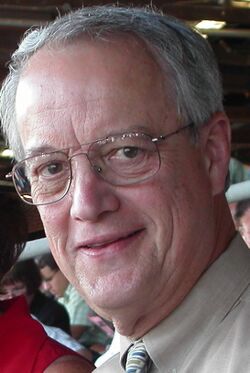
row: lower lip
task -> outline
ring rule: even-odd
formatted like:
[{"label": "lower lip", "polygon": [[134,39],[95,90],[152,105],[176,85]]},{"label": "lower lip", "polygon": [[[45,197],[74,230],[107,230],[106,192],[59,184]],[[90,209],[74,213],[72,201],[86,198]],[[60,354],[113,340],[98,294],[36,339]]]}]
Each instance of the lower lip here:
[{"label": "lower lip", "polygon": [[89,248],[83,247],[79,247],[79,251],[80,250],[86,255],[93,257],[98,257],[106,255],[113,255],[126,249],[128,249],[140,238],[141,238],[143,230],[140,230],[131,235],[121,239],[96,247]]}]

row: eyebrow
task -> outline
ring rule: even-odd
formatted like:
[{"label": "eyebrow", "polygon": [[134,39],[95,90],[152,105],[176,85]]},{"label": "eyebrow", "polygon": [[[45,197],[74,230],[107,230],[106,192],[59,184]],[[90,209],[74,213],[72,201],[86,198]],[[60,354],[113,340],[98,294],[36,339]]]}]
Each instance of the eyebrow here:
[{"label": "eyebrow", "polygon": [[[40,145],[42,146],[28,148],[25,153],[25,158],[27,158],[40,155],[47,153],[59,151],[67,151],[70,149],[76,148],[80,145],[74,146],[69,146],[62,148],[56,148],[50,145]],[[80,146],[86,145],[86,146],[91,144],[95,142],[115,135],[126,133],[134,132],[138,132],[147,134],[152,135],[149,130],[150,130],[148,127],[140,125],[136,125],[138,126],[131,126],[130,128],[122,129],[118,132],[111,132],[105,136],[101,137],[89,142],[81,143]]]},{"label": "eyebrow", "polygon": [[33,147],[32,147],[26,150],[25,155],[26,158],[29,157],[45,154],[44,153],[54,152],[59,150],[58,149],[48,145],[43,145],[45,146]]}]

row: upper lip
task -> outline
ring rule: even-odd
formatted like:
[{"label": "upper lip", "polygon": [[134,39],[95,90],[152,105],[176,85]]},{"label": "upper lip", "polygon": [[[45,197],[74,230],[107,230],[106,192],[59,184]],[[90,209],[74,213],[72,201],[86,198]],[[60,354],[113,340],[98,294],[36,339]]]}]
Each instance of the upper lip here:
[{"label": "upper lip", "polygon": [[126,238],[142,231],[142,229],[140,228],[125,233],[104,235],[88,239],[81,242],[76,245],[76,248],[97,248],[102,246],[107,245],[122,239],[126,239]]}]

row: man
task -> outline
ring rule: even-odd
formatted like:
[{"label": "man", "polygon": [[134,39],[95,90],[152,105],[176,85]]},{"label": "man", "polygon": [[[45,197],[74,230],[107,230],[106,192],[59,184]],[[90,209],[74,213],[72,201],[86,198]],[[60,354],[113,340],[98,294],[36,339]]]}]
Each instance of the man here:
[{"label": "man", "polygon": [[117,355],[97,370],[101,372],[113,372],[132,371],[129,365],[134,346],[138,346],[150,372],[190,372],[194,373],[217,372],[245,372],[250,369],[249,348],[249,304],[250,254],[238,236],[234,238],[235,230],[224,192],[230,154],[230,123],[223,110],[221,82],[213,53],[204,38],[176,20],[147,10],[106,7],[82,9],[58,20],[43,30],[35,31],[26,37],[15,54],[9,77],[3,87],[1,105],[3,129],[20,162],[12,171],[18,192],[26,202],[37,205],[43,221],[52,252],[65,275],[82,293],[92,308],[108,319],[112,320],[121,337],[121,357]]}]

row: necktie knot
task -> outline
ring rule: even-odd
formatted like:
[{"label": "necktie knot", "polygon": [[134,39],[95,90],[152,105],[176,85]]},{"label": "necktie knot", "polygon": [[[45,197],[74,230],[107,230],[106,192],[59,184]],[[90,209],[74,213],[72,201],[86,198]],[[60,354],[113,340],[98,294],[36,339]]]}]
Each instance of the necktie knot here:
[{"label": "necktie knot", "polygon": [[135,344],[131,346],[128,352],[127,356],[126,369],[126,373],[145,373],[149,370],[147,370],[149,363],[150,360],[144,344],[142,340],[138,340],[140,341],[135,342]]}]

